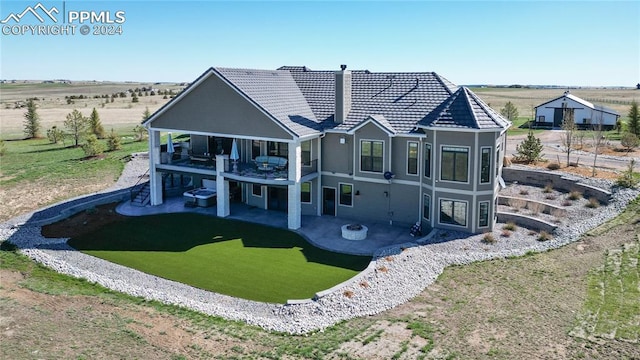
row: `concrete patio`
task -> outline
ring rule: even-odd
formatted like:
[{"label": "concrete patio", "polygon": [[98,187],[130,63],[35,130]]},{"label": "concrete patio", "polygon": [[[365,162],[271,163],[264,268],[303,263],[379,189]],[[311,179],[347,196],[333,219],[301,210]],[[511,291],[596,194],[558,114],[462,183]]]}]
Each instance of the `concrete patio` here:
[{"label": "concrete patio", "polygon": [[[331,216],[302,216],[302,227],[296,231],[316,247],[340,253],[372,256],[379,249],[384,247],[417,241],[417,238],[410,236],[408,226],[393,226],[386,223],[374,222],[357,222],[368,227],[368,232],[366,240],[348,240],[341,237],[341,227],[350,222],[348,220]],[[142,207],[133,205],[128,201],[121,203],[116,209],[118,213],[129,216],[136,216],[156,214],[188,212],[216,216],[216,207],[185,207],[183,197],[167,197],[163,204],[158,206],[148,206]],[[287,214],[283,212],[265,210],[239,203],[231,203],[230,214],[227,218],[287,229]]]}]

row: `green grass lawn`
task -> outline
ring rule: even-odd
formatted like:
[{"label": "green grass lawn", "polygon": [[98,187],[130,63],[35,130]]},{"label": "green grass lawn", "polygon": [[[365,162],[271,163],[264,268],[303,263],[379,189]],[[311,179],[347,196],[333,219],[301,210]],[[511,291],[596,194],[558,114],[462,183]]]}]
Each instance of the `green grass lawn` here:
[{"label": "green grass lawn", "polygon": [[[101,159],[91,159],[87,160],[83,150],[79,148],[72,147],[68,139],[65,144],[53,144],[47,139],[37,139],[5,141],[6,153],[2,156],[1,165],[2,180],[0,178],[0,185],[12,185],[42,179],[55,179],[59,181],[69,179],[85,178],[95,176],[104,176],[119,177],[125,163],[123,159],[127,158],[131,153],[149,150],[147,141],[133,141],[133,133],[119,134],[126,137],[122,142],[122,149],[110,152],[103,152]],[[103,144],[105,149],[104,140],[100,140]]]},{"label": "green grass lawn", "polygon": [[134,217],[108,225],[100,230],[70,240],[69,244],[82,252],[154,275],[215,292],[257,301],[283,303],[290,299],[310,298],[318,291],[325,290],[354,276],[368,266],[371,258],[333,253],[313,247],[297,234],[283,229],[195,214],[163,214],[151,216]]}]

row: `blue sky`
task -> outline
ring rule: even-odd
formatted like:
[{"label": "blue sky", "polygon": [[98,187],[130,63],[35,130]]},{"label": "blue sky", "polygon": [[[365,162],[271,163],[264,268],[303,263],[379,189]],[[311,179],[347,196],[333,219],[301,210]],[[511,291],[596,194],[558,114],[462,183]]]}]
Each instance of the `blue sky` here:
[{"label": "blue sky", "polygon": [[[584,1],[448,1],[382,1],[330,2],[308,1],[246,2],[188,1],[67,1],[42,1],[44,7],[68,11],[108,11],[113,19],[115,11],[124,11],[126,19],[122,25],[122,35],[80,35],[78,22],[75,35],[58,35],[4,34],[26,24],[40,24],[33,16],[25,16],[18,25],[12,19],[4,24],[0,38],[0,79],[50,79],[136,81],[191,81],[211,66],[274,69],[282,65],[305,65],[313,69],[339,69],[339,64],[347,64],[350,69],[367,69],[371,71],[435,71],[456,84],[535,84],[593,86],[633,86],[640,81],[640,1]],[[4,1],[0,2],[0,20],[34,5],[39,1]]]}]

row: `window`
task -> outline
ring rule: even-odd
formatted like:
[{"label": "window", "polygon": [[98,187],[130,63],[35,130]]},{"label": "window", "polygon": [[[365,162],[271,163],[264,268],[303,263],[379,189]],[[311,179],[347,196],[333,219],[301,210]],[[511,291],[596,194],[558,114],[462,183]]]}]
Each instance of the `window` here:
[{"label": "window", "polygon": [[500,155],[500,149],[499,147],[496,151],[495,171],[495,177],[498,177],[499,172],[499,168],[500,162],[499,163]]},{"label": "window", "polygon": [[430,178],[431,178],[431,166],[432,148],[431,144],[425,144],[425,164],[424,173],[425,177]]},{"label": "window", "polygon": [[538,116],[538,122],[545,122],[545,116]]},{"label": "window", "polygon": [[361,171],[378,172],[383,172],[383,141],[378,141],[362,140],[361,143]]},{"label": "window", "polygon": [[440,199],[440,217],[439,222],[442,224],[447,224],[461,226],[466,227],[467,221],[467,203],[460,201]]},{"label": "window", "polygon": [[301,157],[302,165],[310,166],[311,164],[311,141],[301,142]]},{"label": "window", "polygon": [[407,174],[412,175],[418,175],[418,142],[407,142]]},{"label": "window", "polygon": [[311,182],[305,182],[301,183],[301,202],[304,203],[311,203]]},{"label": "window", "polygon": [[491,152],[491,148],[487,147],[483,147],[481,150],[481,156],[480,183],[489,183],[490,179],[491,167],[490,169],[491,162],[491,158],[490,156]]},{"label": "window", "polygon": [[281,157],[288,158],[288,143],[278,142],[268,142],[267,145],[268,155],[273,156],[279,156]]},{"label": "window", "polygon": [[254,159],[259,156],[261,155],[261,147],[262,141],[258,140],[252,140],[252,159]]},{"label": "window", "polygon": [[444,180],[460,182],[468,182],[468,155],[469,149],[464,147],[442,146],[441,169],[441,180]]},{"label": "window", "polygon": [[260,185],[254,184],[252,187],[252,194],[255,196],[262,197],[262,186]]},{"label": "window", "polygon": [[478,227],[487,227],[489,222],[489,202],[487,201],[481,201],[483,202],[479,202],[479,212]]},{"label": "window", "polygon": [[346,184],[343,183],[339,184],[339,204],[341,205],[348,206],[352,206],[353,204],[353,188],[352,184]]},{"label": "window", "polygon": [[431,202],[430,204],[431,199],[429,195],[425,194],[423,196],[423,218],[427,220],[431,219],[430,218],[430,214],[431,210],[430,211],[431,206]]}]

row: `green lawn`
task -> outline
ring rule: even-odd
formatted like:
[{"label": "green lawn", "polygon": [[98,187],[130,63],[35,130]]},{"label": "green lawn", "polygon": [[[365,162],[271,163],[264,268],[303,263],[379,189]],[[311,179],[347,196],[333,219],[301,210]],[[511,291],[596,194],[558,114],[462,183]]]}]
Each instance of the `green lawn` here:
[{"label": "green lawn", "polygon": [[354,276],[368,266],[371,257],[344,255],[315,248],[298,235],[290,231],[259,225],[195,214],[163,214],[153,216],[133,217],[121,222],[108,225],[98,231],[70,240],[69,244],[82,252],[154,275],[184,283],[200,288],[237,297],[264,302],[283,303],[290,299],[310,298],[318,291],[325,290]]}]

